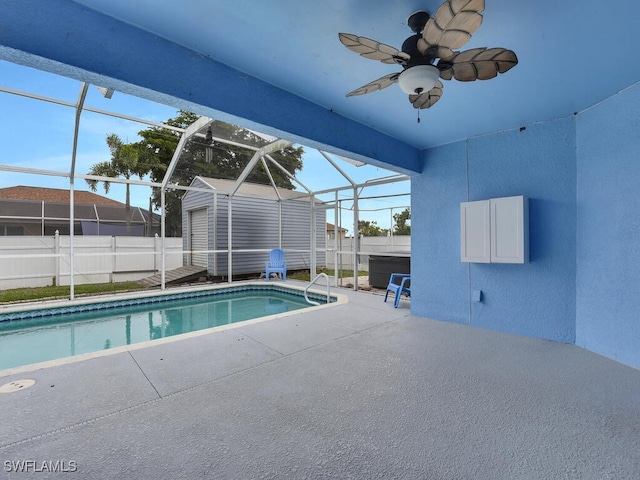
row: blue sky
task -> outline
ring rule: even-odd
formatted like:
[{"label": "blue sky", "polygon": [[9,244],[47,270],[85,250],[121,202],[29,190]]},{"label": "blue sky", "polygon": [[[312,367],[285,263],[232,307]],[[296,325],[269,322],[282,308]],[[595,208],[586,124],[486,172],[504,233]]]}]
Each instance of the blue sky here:
[{"label": "blue sky", "polygon": [[[73,108],[0,92],[0,141],[1,149],[0,164],[56,171],[69,171],[72,148],[75,112]],[[76,173],[87,173],[93,164],[111,159],[105,140],[107,134],[115,133],[126,142],[139,141],[138,132],[147,128],[145,124],[84,111],[81,118],[76,165]],[[0,87],[31,93],[76,104],[82,82],[6,62],[0,60]],[[109,99],[105,99],[95,87],[91,85],[85,102],[86,106],[153,121],[159,123],[176,116],[177,109],[117,92]],[[383,228],[390,227],[392,214],[397,213],[410,204],[410,181],[376,187],[367,187],[360,193],[360,197],[368,197],[404,194],[393,198],[380,198],[360,201],[361,219],[375,221]],[[302,172],[297,175],[301,182],[315,191],[349,184],[316,150],[305,147]],[[0,188],[22,185],[69,189],[68,178],[0,171]],[[370,179],[391,176],[393,172],[368,165],[356,167],[335,158],[345,172],[358,184]],[[149,187],[131,186],[131,204],[147,209],[151,192]],[[345,201],[343,205],[342,225],[352,232],[351,202]],[[112,184],[108,196],[124,203],[124,185]],[[75,189],[90,190],[84,181],[77,179]],[[333,211],[328,211],[327,221],[335,223]],[[340,198],[350,197],[352,192],[340,192]],[[106,195],[100,184],[97,194]],[[334,193],[320,199],[335,199]]]}]

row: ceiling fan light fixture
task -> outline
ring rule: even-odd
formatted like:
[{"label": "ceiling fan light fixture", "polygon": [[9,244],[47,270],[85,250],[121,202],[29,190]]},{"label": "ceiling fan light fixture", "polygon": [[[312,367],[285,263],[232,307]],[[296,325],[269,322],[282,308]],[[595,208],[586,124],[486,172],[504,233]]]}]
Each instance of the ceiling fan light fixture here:
[{"label": "ceiling fan light fixture", "polygon": [[444,0],[433,16],[424,11],[414,13],[407,20],[407,24],[414,33],[403,42],[401,50],[369,38],[347,33],[338,33],[339,41],[350,50],[365,58],[378,61],[385,64],[397,64],[403,66],[404,70],[386,75],[370,82],[348,93],[347,97],[372,93],[386,88],[397,83],[416,110],[431,108],[442,97],[444,85],[439,81],[453,79],[463,82],[491,79],[508,71],[518,63],[516,53],[503,47],[480,47],[459,51],[469,40],[482,23],[486,0]]},{"label": "ceiling fan light fixture", "polygon": [[434,88],[438,80],[440,72],[438,68],[432,65],[416,65],[405,70],[398,76],[398,83],[403,92],[409,95],[414,95],[427,92]]}]

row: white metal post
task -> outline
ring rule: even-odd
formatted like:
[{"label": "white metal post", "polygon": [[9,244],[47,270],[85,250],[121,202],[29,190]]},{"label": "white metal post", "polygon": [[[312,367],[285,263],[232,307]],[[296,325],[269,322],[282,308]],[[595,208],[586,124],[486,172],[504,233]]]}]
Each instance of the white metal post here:
[{"label": "white metal post", "polygon": [[100,218],[99,214],[97,210],[97,205],[95,204],[93,205],[97,223],[98,235],[100,235]]},{"label": "white metal post", "polygon": [[166,215],[165,208],[166,210],[165,199],[165,188],[163,185],[161,188],[161,290],[165,290],[166,286],[165,282],[166,280],[165,270],[166,264],[165,254],[166,252],[165,236],[166,224]]},{"label": "white metal post", "polygon": [[359,220],[358,197],[358,193],[357,188],[354,188],[354,203],[353,207],[354,215],[354,228],[353,259],[354,277],[353,290],[356,291],[358,290],[358,254],[360,246],[359,235],[360,235],[359,228]]},{"label": "white metal post", "polygon": [[[339,266],[337,263],[336,268],[337,272],[338,270],[338,276],[337,274],[336,279],[338,279],[342,264],[342,253],[340,253],[339,258],[338,256],[339,262]],[[342,202],[340,199],[339,204],[339,223],[341,226],[342,222]],[[340,252],[342,251],[343,245],[342,239],[341,238],[339,242],[340,248],[339,246]],[[338,285],[336,282],[336,286]]]},{"label": "white metal post", "polygon": [[166,264],[165,255],[166,257],[166,245],[165,240],[166,234],[165,205],[165,191],[179,161],[182,150],[188,139],[197,133],[199,129],[204,128],[207,124],[211,122],[211,118],[201,117],[188,127],[181,136],[171,161],[166,171],[161,184],[161,208],[162,212],[161,221],[162,255],[161,284],[161,290],[165,290],[166,286],[165,282],[166,278],[165,272]]},{"label": "white metal post", "polygon": [[218,244],[217,240],[218,234],[218,194],[214,192],[213,195],[213,248],[214,252],[213,257],[213,275],[216,276],[218,275],[218,252],[217,254]]},{"label": "white metal post", "polygon": [[113,283],[114,281],[115,274],[116,270],[116,263],[117,247],[116,243],[117,239],[114,235],[111,238],[112,264],[110,276],[110,283]]},{"label": "white metal post", "polygon": [[310,259],[310,279],[316,276],[317,268],[316,253],[315,249],[316,245],[315,239],[316,229],[315,223],[316,224],[315,197],[312,195],[310,195]]},{"label": "white metal post", "polygon": [[158,256],[159,250],[158,245],[159,237],[157,233],[155,233],[154,236],[154,275],[158,270]]},{"label": "white metal post", "polygon": [[230,195],[228,198],[228,232],[227,236],[228,240],[227,242],[228,256],[228,282],[231,283],[233,271],[232,266],[233,257],[232,252],[232,244],[233,246],[232,237],[232,198]]},{"label": "white metal post", "polygon": [[70,300],[74,299],[75,288],[74,281],[74,230],[75,214],[74,185],[75,167],[77,152],[77,148],[81,114],[82,112],[89,84],[87,83],[82,83],[78,99],[76,106],[73,143],[69,176],[70,182],[70,248],[69,252],[70,262]]},{"label": "white metal post", "polygon": [[[335,222],[334,229],[334,286],[338,287],[338,274],[339,272],[338,267],[339,249],[341,246],[341,229],[339,215],[339,197],[337,189],[335,192],[334,221]],[[340,236],[340,239],[337,237]]]},{"label": "white metal post", "polygon": [[60,287],[60,269],[61,257],[59,256],[60,252],[60,237],[59,230],[56,230],[55,232],[54,251],[55,255],[56,253],[55,262],[56,267],[55,270],[55,285]]},{"label": "white metal post", "polygon": [[69,250],[69,257],[70,279],[70,300],[74,300],[74,231],[74,223],[75,219],[74,216],[75,212],[74,191],[74,180],[73,176],[70,176],[70,223]]},{"label": "white metal post", "polygon": [[279,207],[278,212],[279,216],[278,229],[278,248],[282,249],[283,235],[283,227],[282,229],[283,217],[282,207],[283,205],[282,200],[278,200],[278,205]]},{"label": "white metal post", "polygon": [[390,227],[389,231],[390,245],[390,250],[393,251],[394,242],[393,241],[393,207],[391,207],[390,210]]}]

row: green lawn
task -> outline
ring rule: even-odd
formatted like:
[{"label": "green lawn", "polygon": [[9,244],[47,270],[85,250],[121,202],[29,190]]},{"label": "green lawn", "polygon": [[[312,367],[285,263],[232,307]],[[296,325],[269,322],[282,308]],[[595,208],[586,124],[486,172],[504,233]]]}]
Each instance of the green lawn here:
[{"label": "green lawn", "polygon": [[[311,281],[310,273],[308,272],[296,272],[289,274],[287,274],[287,278],[303,281]],[[330,276],[335,276],[335,269],[323,268],[319,268],[316,275],[320,273],[324,273]],[[353,270],[348,270],[342,269],[339,273],[340,278],[353,277]],[[360,271],[358,276],[366,275],[369,273],[365,271]]]},{"label": "green lawn", "polygon": [[[60,298],[68,298],[70,294],[70,290],[69,286],[49,286],[45,287],[39,287],[12,289],[0,291],[0,304],[5,303],[14,303],[24,301],[42,300]],[[122,282],[118,283],[88,284],[76,285],[74,289],[75,296],[90,295],[95,295],[107,293],[130,291],[142,290],[142,288],[137,282]],[[305,272],[293,272],[287,276],[288,278],[303,281],[311,281],[309,271]],[[317,273],[326,273],[329,277],[335,274],[335,269],[319,268]],[[340,270],[340,278],[353,277],[353,270]],[[358,275],[367,275],[367,272],[361,271]]]},{"label": "green lawn", "polygon": [[[0,291],[0,303],[10,303],[33,300],[40,300],[56,298],[68,298],[70,294],[70,286],[48,286],[46,287],[20,288]],[[120,282],[118,283],[90,284],[76,285],[74,289],[75,295],[93,295],[105,293],[140,290],[142,288],[137,282]]]}]

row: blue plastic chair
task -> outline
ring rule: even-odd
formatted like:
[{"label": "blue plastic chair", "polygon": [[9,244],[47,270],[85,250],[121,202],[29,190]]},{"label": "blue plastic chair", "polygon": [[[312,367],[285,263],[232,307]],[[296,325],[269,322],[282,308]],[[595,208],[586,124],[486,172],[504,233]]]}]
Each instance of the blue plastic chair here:
[{"label": "blue plastic chair", "polygon": [[283,250],[279,249],[273,249],[270,253],[270,258],[268,262],[265,262],[266,278],[267,282],[270,278],[271,273],[282,274],[283,281],[286,281],[286,277],[287,263],[285,260],[285,254]]},{"label": "blue plastic chair", "polygon": [[402,293],[406,293],[409,297],[411,293],[410,286],[410,274],[398,273],[392,273],[385,294],[384,302],[386,303],[389,292],[394,292],[395,296],[394,304],[394,308],[398,308],[399,301]]}]

